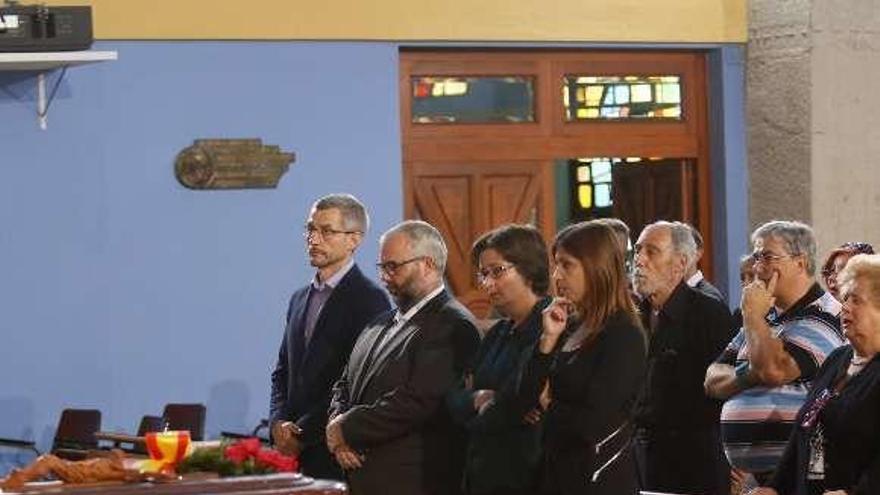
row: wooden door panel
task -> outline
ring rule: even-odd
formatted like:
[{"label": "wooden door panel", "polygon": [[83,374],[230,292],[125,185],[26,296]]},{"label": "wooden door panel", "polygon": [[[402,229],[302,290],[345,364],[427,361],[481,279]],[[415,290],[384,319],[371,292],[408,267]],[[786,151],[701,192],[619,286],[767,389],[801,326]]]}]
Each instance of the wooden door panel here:
[{"label": "wooden door panel", "polygon": [[488,201],[486,212],[485,230],[508,223],[523,223],[538,224],[535,214],[539,189],[539,177],[532,174],[522,175],[493,175],[485,177],[484,184]]},{"label": "wooden door panel", "polygon": [[614,198],[614,215],[629,225],[635,238],[645,226],[657,220],[679,220],[690,223],[694,223],[692,216],[695,191],[691,170],[693,166],[689,160],[670,160],[654,163],[629,164],[614,168],[612,175]]},{"label": "wooden door panel", "polygon": [[470,201],[473,194],[473,178],[466,175],[450,176],[416,176],[414,180],[416,192],[416,206],[421,218],[438,228],[443,235],[448,248],[447,278],[453,289],[469,285],[468,279],[472,272],[469,252],[474,230]]},{"label": "wooden door panel", "polygon": [[407,217],[417,216],[437,227],[446,240],[449,256],[446,278],[452,292],[479,317],[485,317],[489,312],[489,302],[476,286],[474,276],[475,268],[470,258],[470,249],[477,237],[490,229],[509,223],[532,223],[551,235],[553,227],[548,220],[553,218],[552,196],[546,193],[549,176],[549,164],[540,162],[517,162],[427,163],[406,164],[414,193],[414,212],[407,212]]}]

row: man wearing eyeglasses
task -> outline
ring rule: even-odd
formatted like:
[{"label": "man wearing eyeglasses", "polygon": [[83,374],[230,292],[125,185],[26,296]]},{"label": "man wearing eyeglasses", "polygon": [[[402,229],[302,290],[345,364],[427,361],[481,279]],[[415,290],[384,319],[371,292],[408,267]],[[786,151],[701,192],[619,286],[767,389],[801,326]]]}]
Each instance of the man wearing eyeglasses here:
[{"label": "man wearing eyeglasses", "polygon": [[471,314],[444,289],[443,278],[448,252],[441,235],[433,226],[421,221],[406,221],[390,229],[381,237],[381,260],[378,266],[382,282],[397,304],[397,310],[388,312],[366,327],[356,343],[342,376],[335,386],[326,436],[328,447],[344,469],[353,495],[453,495],[460,492],[466,432],[454,425],[445,404],[445,397],[474,355],[479,339]]},{"label": "man wearing eyeglasses", "polygon": [[722,438],[727,456],[740,482],[764,484],[782,456],[797,413],[806,397],[810,382],[827,355],[844,343],[839,320],[840,304],[816,283],[816,242],[812,229],[803,223],[788,221],[771,221],[759,227],[752,235],[755,280],[744,288],[742,300],[743,327],[707,371],[705,385],[708,395],[726,401],[721,412]]},{"label": "man wearing eyeglasses", "polygon": [[292,295],[286,317],[286,326],[272,378],[270,420],[274,445],[284,452],[299,455],[302,471],[309,476],[328,479],[342,479],[342,473],[327,449],[324,434],[332,385],[341,373],[356,338],[367,323],[390,308],[387,297],[378,285],[365,276],[352,259],[368,227],[368,215],[363,205],[353,196],[346,194],[332,194],[315,201],[303,230],[309,261],[316,270],[313,280]]}]

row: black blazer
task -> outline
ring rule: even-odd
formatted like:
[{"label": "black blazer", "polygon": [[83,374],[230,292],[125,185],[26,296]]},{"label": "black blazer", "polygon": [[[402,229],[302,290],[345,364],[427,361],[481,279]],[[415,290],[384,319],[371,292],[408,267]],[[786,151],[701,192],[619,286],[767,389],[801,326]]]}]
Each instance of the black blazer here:
[{"label": "black blazer", "polygon": [[[542,312],[550,302],[550,297],[545,297],[536,304],[531,313],[517,328],[510,319],[502,319],[489,330],[480,344],[472,371],[472,387],[466,387],[466,380],[461,378],[446,399],[455,422],[465,427],[469,434],[464,476],[467,494],[518,493],[531,491],[541,458],[541,425],[529,425],[523,419],[526,413],[536,406],[536,397],[522,399],[517,392],[523,370],[530,358],[542,330]],[[493,402],[479,416],[473,406],[473,390],[488,389],[495,391]]]},{"label": "black blazer", "polygon": [[353,495],[410,495],[429,494],[446,495],[459,493],[465,433],[453,424],[443,400],[456,379],[468,365],[478,345],[479,338],[469,311],[444,291],[419,310],[377,353],[374,349],[393,320],[394,312],[388,312],[365,329],[356,343],[342,376],[335,386],[329,415],[345,414],[342,429],[345,440],[355,450],[365,455],[363,467],[346,473]]},{"label": "black blazer", "polygon": [[717,300],[727,304],[727,301],[719,289],[712,284],[704,278],[699,281],[693,288]]},{"label": "black blazer", "polygon": [[316,323],[311,341],[306,348],[304,340],[305,316],[311,284],[296,291],[291,297],[287,314],[285,330],[272,379],[270,421],[286,420],[296,422],[303,432],[304,449],[300,457],[303,473],[316,477],[341,479],[341,472],[327,451],[324,433],[332,385],[343,369],[356,338],[367,323],[390,308],[387,296],[374,282],[364,276],[356,264],[340,281],[326,302]]},{"label": "black blazer", "polygon": [[634,320],[621,311],[611,316],[594,340],[589,340],[578,350],[564,352],[560,350],[568,336],[568,330],[553,353],[544,355],[536,347],[522,377],[520,394],[536,403],[545,383],[549,379],[552,400],[544,418],[543,463],[541,471],[541,493],[572,495],[598,494],[619,495],[638,493],[635,468],[627,445],[632,428],[628,426],[631,412],[645,376],[647,347],[645,335]]},{"label": "black blazer", "polygon": [[[657,327],[650,334],[646,380],[636,408],[636,423],[639,427],[655,431],[695,433],[716,431],[719,427],[721,401],[707,397],[703,386],[706,370],[733,337],[730,312],[726,304],[680,282],[660,311]],[[650,328],[651,307],[647,300],[640,305],[644,329]]]}]

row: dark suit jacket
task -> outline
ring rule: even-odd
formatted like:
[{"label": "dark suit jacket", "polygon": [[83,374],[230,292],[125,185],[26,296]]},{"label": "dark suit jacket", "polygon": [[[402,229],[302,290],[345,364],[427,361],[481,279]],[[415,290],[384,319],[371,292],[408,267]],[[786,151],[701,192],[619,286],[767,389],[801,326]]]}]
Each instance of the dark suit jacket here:
[{"label": "dark suit jacket", "polygon": [[480,341],[470,313],[444,290],[420,310],[376,353],[374,349],[393,320],[394,312],[385,314],[364,330],[356,344],[343,374],[334,389],[331,417],[345,413],[342,428],[344,439],[355,450],[365,455],[363,466],[347,474],[352,495],[414,495],[427,494],[448,495],[460,492],[465,432],[453,424],[443,399],[469,363]]},{"label": "dark suit jacket", "polygon": [[727,302],[720,290],[703,277],[693,288],[713,298],[726,304]]},{"label": "dark suit jacket", "polygon": [[[732,338],[731,317],[728,305],[680,282],[659,313],[657,327],[650,332],[647,374],[635,411],[635,423],[641,430],[639,434],[644,440],[636,443],[641,462],[642,490],[682,493],[729,493],[729,469],[723,455],[718,434],[721,402],[707,396],[703,386],[706,370]],[[641,308],[644,327],[650,328],[651,307],[647,300],[642,302]]]},{"label": "dark suit jacket", "polygon": [[270,413],[270,421],[286,420],[296,422],[303,432],[301,438],[304,444],[300,459],[303,472],[314,477],[341,479],[343,475],[326,449],[324,432],[327,420],[327,412],[333,383],[339,377],[357,337],[366,324],[391,308],[387,296],[374,282],[364,276],[356,264],[340,281],[327,300],[316,322],[311,341],[307,348],[304,339],[305,316],[311,284],[300,289],[291,296],[287,317],[287,322],[275,369],[272,375],[272,389]]}]

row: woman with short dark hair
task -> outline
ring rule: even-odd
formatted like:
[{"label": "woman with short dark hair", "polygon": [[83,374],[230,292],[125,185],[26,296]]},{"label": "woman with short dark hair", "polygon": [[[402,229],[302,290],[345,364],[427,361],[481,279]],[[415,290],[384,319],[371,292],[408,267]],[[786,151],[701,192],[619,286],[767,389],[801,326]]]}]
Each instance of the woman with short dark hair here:
[{"label": "woman with short dark hair", "polygon": [[538,402],[544,414],[543,461],[541,471],[541,493],[569,495],[602,494],[624,495],[638,493],[637,478],[629,447],[630,430],[628,420],[646,369],[646,340],[629,293],[623,255],[613,231],[601,222],[591,221],[569,226],[558,234],[553,246],[554,267],[552,279],[559,295],[543,312],[541,336],[522,378],[520,393],[524,401]]},{"label": "woman with short dark hair", "polygon": [[841,300],[838,281],[838,275],[846,265],[849,259],[858,254],[874,254],[873,248],[870,244],[862,242],[848,242],[831,251],[822,267],[821,273],[822,279],[827,289],[836,299]]},{"label": "woman with short dark hair", "polygon": [[549,282],[547,248],[539,231],[529,226],[507,225],[486,233],[475,242],[472,253],[480,287],[486,292],[494,308],[502,317],[487,333],[481,344],[472,368],[449,396],[449,404],[454,418],[468,430],[469,440],[465,463],[464,487],[468,494],[486,494],[511,495],[531,493],[540,452],[540,431],[538,425],[524,423],[523,417],[532,404],[522,404],[515,393],[518,378],[540,333],[541,311],[550,302],[547,293]]}]

